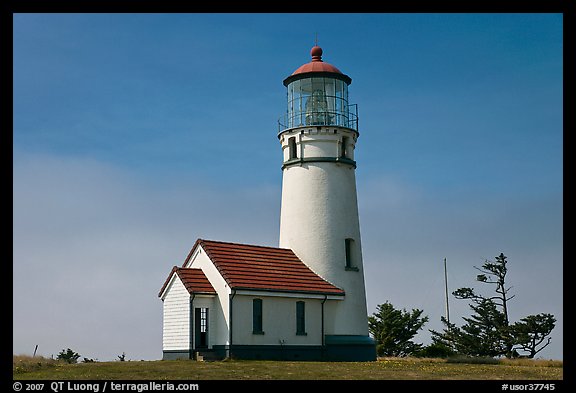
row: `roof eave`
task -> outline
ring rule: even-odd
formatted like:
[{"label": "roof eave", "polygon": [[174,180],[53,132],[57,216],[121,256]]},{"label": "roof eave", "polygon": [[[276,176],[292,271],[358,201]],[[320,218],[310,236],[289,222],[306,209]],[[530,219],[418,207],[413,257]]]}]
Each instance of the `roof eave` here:
[{"label": "roof eave", "polygon": [[159,292],[158,295],[159,298],[162,298],[164,293],[168,287],[169,286],[169,282],[171,281],[174,274],[175,273],[176,273],[178,268],[177,266],[173,266],[173,267],[167,278],[164,283]]},{"label": "roof eave", "polygon": [[269,292],[272,293],[280,293],[303,294],[320,295],[333,296],[338,296],[345,297],[345,291],[340,292],[324,291],[302,290],[274,289],[276,288],[259,288],[240,286],[232,286],[231,289],[238,291],[238,290],[243,291]]},{"label": "roof eave", "polygon": [[352,80],[349,76],[341,73],[337,73],[325,71],[312,71],[308,72],[304,72],[291,75],[284,79],[283,84],[287,87],[289,83],[290,83],[296,80],[314,77],[321,77],[326,76],[332,78],[338,79],[344,81],[348,85],[350,85]]}]

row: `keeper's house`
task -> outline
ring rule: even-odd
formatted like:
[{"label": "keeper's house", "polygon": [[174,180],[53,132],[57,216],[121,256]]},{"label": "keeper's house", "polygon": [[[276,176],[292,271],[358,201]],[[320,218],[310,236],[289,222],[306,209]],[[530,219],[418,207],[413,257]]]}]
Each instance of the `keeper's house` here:
[{"label": "keeper's house", "polygon": [[[330,325],[330,309],[344,298],[345,292],[314,274],[290,249],[229,243],[198,239],[181,267],[174,266],[158,295],[163,301],[163,359],[194,358],[196,353],[217,358],[229,357],[259,359],[313,359],[350,360],[346,341],[343,337],[326,335],[325,326]],[[373,349],[367,339],[367,350]]]}]

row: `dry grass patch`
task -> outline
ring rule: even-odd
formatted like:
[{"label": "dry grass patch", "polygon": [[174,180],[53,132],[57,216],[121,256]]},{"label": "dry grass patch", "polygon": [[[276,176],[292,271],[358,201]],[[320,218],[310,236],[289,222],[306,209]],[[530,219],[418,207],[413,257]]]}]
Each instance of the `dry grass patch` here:
[{"label": "dry grass patch", "polygon": [[427,358],[381,358],[374,362],[329,362],[295,361],[238,360],[207,362],[199,362],[187,360],[153,361],[121,361],[68,364],[64,362],[41,358],[19,357],[14,356],[13,379],[60,380],[89,379],[100,380],[284,380],[482,380],[563,380],[562,361],[530,361],[526,359],[515,361],[499,361],[495,363],[479,363],[449,362],[445,359]]},{"label": "dry grass patch", "polygon": [[49,359],[41,356],[37,356],[33,357],[28,355],[13,355],[13,374],[21,374],[31,372],[49,368],[53,368],[61,362],[53,359]]},{"label": "dry grass patch", "polygon": [[498,363],[505,365],[519,366],[538,367],[563,367],[563,361],[558,360],[544,359],[532,359],[522,358],[520,359],[501,359]]}]

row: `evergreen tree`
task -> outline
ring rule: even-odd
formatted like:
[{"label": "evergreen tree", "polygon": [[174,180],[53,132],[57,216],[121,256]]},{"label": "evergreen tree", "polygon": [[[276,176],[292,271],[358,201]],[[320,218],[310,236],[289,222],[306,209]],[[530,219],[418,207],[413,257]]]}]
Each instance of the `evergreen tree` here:
[{"label": "evergreen tree", "polygon": [[418,351],[422,348],[422,344],[413,343],[412,339],[428,320],[427,316],[421,317],[423,310],[414,309],[410,312],[395,309],[393,305],[388,302],[377,306],[377,312],[368,318],[369,326],[369,330],[376,342],[377,356],[395,356],[400,357],[410,355]]},{"label": "evergreen tree", "polygon": [[466,323],[460,330],[460,337],[459,352],[467,355],[476,356],[487,356],[492,357],[504,355],[507,351],[509,341],[509,337],[505,334],[506,330],[506,321],[503,313],[497,309],[496,305],[490,300],[484,299],[478,304],[469,306],[475,312],[470,318],[463,318]]}]

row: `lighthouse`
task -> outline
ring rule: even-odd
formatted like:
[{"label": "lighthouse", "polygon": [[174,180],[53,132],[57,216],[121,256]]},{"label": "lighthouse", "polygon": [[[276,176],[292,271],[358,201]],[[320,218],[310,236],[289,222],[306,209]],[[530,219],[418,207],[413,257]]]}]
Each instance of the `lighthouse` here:
[{"label": "lighthouse", "polygon": [[264,359],[287,360],[376,361],[375,342],[369,335],[356,190],[354,149],[359,136],[357,107],[348,103],[348,88],[352,79],[322,59],[322,48],[315,46],[311,50],[312,60],[300,67],[284,80],[287,91],[287,110],[280,120],[278,137],[282,148],[282,190],[279,247],[274,247],[198,238],[180,266],[173,265],[158,294],[163,303],[163,359]]},{"label": "lighthouse", "polygon": [[344,290],[345,294],[343,301],[327,303],[324,312],[323,346],[330,348],[339,348],[342,358],[356,360],[375,360],[375,345],[369,334],[355,173],[357,165],[354,152],[359,137],[357,105],[349,103],[348,88],[352,80],[336,67],[322,60],[323,50],[316,44],[311,50],[311,61],[299,67],[282,82],[287,89],[287,110],[280,120],[278,137],[283,151],[282,172],[282,188],[279,247],[290,249],[315,273],[328,282]]}]

